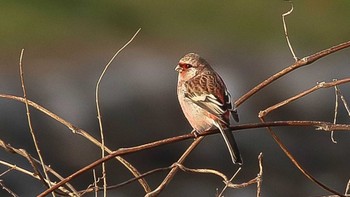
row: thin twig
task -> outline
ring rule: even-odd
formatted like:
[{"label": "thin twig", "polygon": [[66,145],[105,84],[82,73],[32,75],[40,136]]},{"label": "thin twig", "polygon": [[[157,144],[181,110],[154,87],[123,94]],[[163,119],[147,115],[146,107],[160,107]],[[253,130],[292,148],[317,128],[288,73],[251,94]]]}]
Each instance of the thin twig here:
[{"label": "thin twig", "polygon": [[[348,105],[340,89],[336,86],[334,86],[335,90],[336,100],[335,107],[334,122],[333,122],[335,125],[337,116],[338,108],[338,102],[340,96],[340,100],[341,99],[344,106],[347,112],[349,117],[350,117],[350,110]],[[334,139],[333,136],[334,132],[331,132],[331,136],[332,142],[337,143]],[[337,81],[335,78],[333,81]]]},{"label": "thin twig", "polygon": [[[49,180],[42,175],[39,170],[31,155],[25,150],[23,149],[19,149],[19,151],[23,152],[24,157],[26,158],[32,167],[34,172],[34,174],[38,175],[43,182],[46,187],[50,188],[50,180]],[[39,160],[37,163],[38,163],[42,166],[41,164]],[[46,165],[43,166],[44,168]],[[46,171],[46,168],[45,169]]]},{"label": "thin twig", "polygon": [[[37,139],[33,129],[31,119],[29,107],[27,98],[25,85],[24,78],[23,66],[22,62],[24,53],[24,49],[22,49],[20,55],[19,63],[20,73],[21,84],[23,93],[23,97],[25,100],[25,104],[27,116],[28,125],[29,127],[33,142],[37,153],[42,167],[43,172],[47,181],[49,188],[51,187],[50,179],[45,168],[45,164],[43,158],[41,154],[40,148],[39,148]],[[53,196],[56,196],[54,195],[56,194],[52,193]]]},{"label": "thin twig", "polygon": [[96,171],[94,168],[93,173],[94,181],[94,185],[95,197],[98,197],[98,183],[99,179],[96,179]]},{"label": "thin twig", "polygon": [[[38,110],[47,115],[53,119],[64,125],[69,129],[73,132],[72,133],[80,135],[94,144],[99,147],[101,147],[101,143],[87,132],[80,128],[76,126],[55,114],[50,111],[42,106],[30,100],[25,100],[24,98],[12,95],[2,94],[0,94],[0,98],[8,99],[18,101],[24,103],[27,101],[30,106]],[[120,162],[136,177],[140,175],[140,174],[136,168],[122,157],[117,156],[116,159]],[[139,179],[139,181],[144,190],[147,192],[151,190],[149,186],[145,180],[143,179]],[[114,151],[105,146],[105,151],[110,154]]]},{"label": "thin twig", "polygon": [[263,179],[263,155],[261,152],[258,157],[259,163],[259,172],[257,176],[257,195],[255,196],[260,197],[261,195],[261,187]]},{"label": "thin twig", "polygon": [[346,187],[345,191],[345,195],[348,196],[350,196],[350,178],[349,180]]},{"label": "thin twig", "polygon": [[[178,167],[180,169],[185,172],[199,173],[208,174],[212,174],[220,177],[223,181],[225,183],[230,181],[227,176],[219,171],[212,169],[195,169],[186,167],[182,164],[178,163],[174,163],[174,165]],[[241,167],[240,169],[239,167],[235,174],[240,171]]]},{"label": "thin twig", "polygon": [[[172,165],[170,166],[161,168],[157,168],[144,173],[137,177],[134,177],[121,183],[114,185],[110,185],[107,187],[107,191],[108,190],[116,189],[131,183],[145,177],[155,173],[158,172],[169,170],[174,167],[176,166]],[[95,188],[90,188],[95,184],[92,184],[88,186],[87,189],[83,190],[84,191],[78,192],[82,195],[84,195],[85,193],[94,192],[92,191],[97,192],[104,189],[102,188],[104,187],[100,187],[96,186]],[[98,183],[100,179],[97,179],[97,181]]]},{"label": "thin twig", "polygon": [[227,187],[236,189],[239,188],[243,188],[248,186],[252,184],[257,184],[257,195],[255,196],[260,197],[261,195],[261,188],[263,172],[263,167],[262,163],[263,157],[261,152],[258,157],[259,165],[259,172],[256,177],[252,179],[247,182],[242,183],[238,184],[234,184],[233,185],[232,180],[237,174],[241,168],[240,167],[237,171],[229,181],[229,182],[224,183],[226,184],[224,188],[220,194],[219,193],[218,197],[222,196],[224,191]]},{"label": "thin twig", "polygon": [[[330,188],[318,180],[314,177],[305,169],[299,163],[290,152],[280,139],[274,132],[271,128],[272,127],[267,127],[267,129],[272,137],[286,155],[299,170],[309,179],[325,190],[337,195],[341,196],[345,196],[340,193]],[[264,117],[259,117],[262,122],[265,122]]]},{"label": "thin twig", "polygon": [[[0,160],[0,164],[8,167],[12,169],[13,170],[17,171],[30,176],[40,181],[41,181],[41,178],[35,173],[29,171],[16,165],[9,163],[5,161]],[[58,187],[60,188],[56,188],[62,191],[64,193],[70,196],[75,196],[63,187]],[[51,184],[54,184],[52,181]]]},{"label": "thin twig", "polygon": [[232,177],[228,180],[226,181],[224,180],[225,185],[221,192],[219,193],[217,197],[222,197],[223,195],[223,194],[229,186],[229,184],[232,184],[232,180],[236,177],[242,168],[240,167],[239,167]]},{"label": "thin twig", "polygon": [[261,90],[268,85],[283,76],[289,73],[290,72],[302,67],[310,64],[328,55],[338,51],[349,47],[350,45],[350,41],[348,41],[337,45],[313,54],[309,56],[305,57],[301,59],[284,69],[273,75],[259,84],[257,85],[245,94],[242,96],[236,101],[235,102],[235,106],[237,107],[240,105],[256,93]]},{"label": "thin twig", "polygon": [[36,179],[41,180],[39,176],[34,173],[24,169],[16,165],[14,165],[5,161],[0,160],[0,164],[8,167],[12,169],[27,175],[31,176]]},{"label": "thin twig", "polygon": [[337,87],[337,91],[340,96],[340,97],[345,108],[347,112],[349,117],[350,117],[350,110],[349,106],[346,101],[340,89],[338,88]]},{"label": "thin twig", "polygon": [[5,186],[5,185],[2,180],[0,180],[0,184],[1,188],[7,192],[13,197],[20,197],[12,191],[12,190]]},{"label": "thin twig", "polygon": [[[338,95],[339,95],[337,90],[338,90],[337,86],[334,86],[335,92],[335,104],[334,115],[333,124],[336,124],[337,121],[338,107],[339,106],[338,101],[339,100]],[[332,142],[336,144],[337,142],[334,138],[334,131],[331,131],[331,138]],[[336,81],[335,79],[332,81]]]},{"label": "thin twig", "polygon": [[[145,197],[150,197],[157,196],[166,186],[173,178],[177,172],[179,168],[175,166],[175,167],[171,169],[171,170],[159,186],[154,190],[153,191],[146,194]],[[201,136],[197,138],[196,138],[183,154],[178,160],[176,163],[181,164],[183,163],[188,156],[203,139],[205,137]]]},{"label": "thin twig", "polygon": [[[191,133],[187,134],[156,141],[148,143],[133,147],[125,148],[121,148],[102,158],[90,164],[75,172],[58,183],[51,188],[43,192],[39,196],[43,197],[53,190],[62,185],[70,181],[76,177],[80,174],[93,168],[99,165],[103,162],[105,162],[115,157],[132,153],[156,147],[163,145],[185,140],[191,138],[195,138],[195,135]],[[330,132],[332,130],[346,131],[350,131],[350,125],[344,124],[338,124],[334,125],[334,124],[328,122],[316,121],[273,121],[275,122],[254,123],[250,124],[246,124],[231,126],[229,130],[238,130],[258,128],[266,127],[289,126],[293,126],[314,127],[319,130]],[[221,132],[217,129],[213,130],[210,130],[196,135],[203,136],[215,134]]]},{"label": "thin twig", "polygon": [[3,176],[9,172],[13,170],[13,168],[10,168],[6,170],[0,174],[0,177]]},{"label": "thin twig", "polygon": [[173,168],[175,166],[168,166],[170,167],[166,167],[154,169],[142,174],[138,177],[134,177],[128,180],[116,185],[110,186],[108,186],[107,190],[111,189],[115,189],[128,184],[137,180],[138,179],[148,176],[157,172],[159,172],[169,170]]},{"label": "thin twig", "polygon": [[291,5],[291,9],[287,12],[283,14],[282,15],[283,26],[286,39],[288,46],[292,54],[295,61],[298,61],[298,59],[295,54],[289,39],[287,27],[285,20],[285,17],[289,15],[293,12],[294,7],[292,1],[289,1],[289,2]]},{"label": "thin twig", "polygon": [[93,177],[94,180],[92,184],[88,185],[87,188],[83,190],[78,192],[79,193],[79,197],[80,196],[86,195],[85,194],[90,192],[94,192],[94,196],[96,197],[98,196],[98,192],[100,189],[103,190],[103,187],[100,188],[98,185],[99,181],[100,183],[101,178],[96,176],[96,172],[95,169],[92,169]]},{"label": "thin twig", "polygon": [[[284,122],[276,121],[272,123],[267,123],[266,126],[311,126],[318,127],[325,131],[329,131],[329,129],[334,130],[349,130],[349,125],[339,125],[341,124],[334,125],[330,123],[321,122],[317,121],[300,121]],[[96,145],[100,146],[99,142],[85,131],[73,125],[67,121],[54,114],[48,110],[41,106],[27,99],[29,105],[48,115],[54,119],[67,126],[71,130],[75,133],[79,134],[83,136],[91,141]],[[261,125],[256,124],[239,125],[233,129],[237,130],[240,129],[244,129],[264,127],[266,125]],[[26,102],[24,98],[11,95],[0,94],[0,98],[10,99],[22,102]],[[129,163],[125,164],[125,159],[123,163],[134,175],[136,177],[140,175],[136,169],[132,167]],[[141,179],[139,180],[144,187],[145,191],[150,191],[148,186],[146,182]],[[173,142],[191,138],[191,136],[180,136],[180,137]],[[106,151],[109,153],[112,153],[112,151],[106,147]],[[117,157],[117,159],[123,159],[121,157]],[[166,141],[164,144],[168,143]]]},{"label": "thin twig", "polygon": [[[260,111],[258,116],[260,117],[264,117],[271,112],[288,104],[305,96],[319,89],[324,88],[328,88],[333,87],[335,88],[336,102],[335,107],[333,124],[336,124],[336,120],[338,108],[338,95],[341,95],[340,90],[338,90],[337,85],[339,85],[350,82],[350,78],[346,78],[344,79],[338,80],[334,80],[331,82],[327,82],[329,83],[323,82],[319,83],[315,86],[304,91],[292,97],[267,108],[267,109]],[[331,131],[331,138],[334,143],[336,143],[336,142],[333,138],[333,131]],[[347,106],[345,100],[345,106]]]},{"label": "thin twig", "polygon": [[[5,143],[4,141],[0,139],[0,147],[4,149],[6,151],[15,154],[17,154],[25,158],[26,158],[33,168],[34,172],[35,170],[34,174],[39,177],[40,180],[43,180],[44,183],[48,182],[46,181],[38,171],[36,166],[33,162],[40,163],[40,161],[34,158],[29,154],[28,154],[26,150],[22,149],[17,149],[10,145]],[[45,165],[45,169],[56,177],[60,180],[63,180],[64,178],[49,166]],[[78,192],[75,189],[71,184],[67,183],[67,187],[72,191],[74,195],[78,196]]]},{"label": "thin twig", "polygon": [[303,97],[319,89],[323,88],[327,88],[334,87],[334,86],[350,82],[350,78],[346,78],[340,80],[329,82],[328,83],[324,82],[319,83],[313,87],[306,90],[296,95],[274,105],[264,110],[260,111],[258,116],[260,117],[264,117],[272,111],[273,111],[277,109]]},{"label": "thin twig", "polygon": [[[96,90],[95,94],[96,100],[97,116],[100,130],[101,142],[101,150],[102,154],[101,156],[102,158],[105,157],[105,145],[103,129],[102,121],[99,103],[99,89],[101,81],[103,77],[110,65],[119,53],[130,44],[137,35],[141,29],[142,28],[139,28],[129,41],[125,44],[117,51],[106,65],[99,78],[96,85]],[[107,195],[107,187],[106,174],[105,163],[102,163],[102,172],[104,192],[104,197],[108,196]]]}]

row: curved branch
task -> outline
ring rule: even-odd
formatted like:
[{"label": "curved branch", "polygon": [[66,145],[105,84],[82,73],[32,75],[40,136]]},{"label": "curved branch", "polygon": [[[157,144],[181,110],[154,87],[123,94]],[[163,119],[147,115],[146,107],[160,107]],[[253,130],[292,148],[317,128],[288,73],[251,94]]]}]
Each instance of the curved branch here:
[{"label": "curved branch", "polygon": [[[189,133],[184,135],[178,136],[156,141],[144,144],[137,146],[126,148],[121,148],[104,157],[97,160],[72,174],[49,189],[41,193],[38,197],[42,197],[48,194],[62,185],[70,181],[82,173],[91,169],[99,165],[103,162],[105,162],[117,156],[120,156],[152,148],[167,144],[168,144],[196,137],[193,133]],[[245,124],[229,127],[233,130],[240,130],[258,128],[270,127],[285,126],[289,126],[316,127],[317,130],[330,131],[340,130],[343,131],[350,131],[350,125],[342,124],[333,124],[328,122],[316,121],[273,121],[275,122],[255,123],[249,124]],[[217,129],[213,130],[210,130],[196,135],[203,136],[215,134],[221,132]]]},{"label": "curved branch", "polygon": [[258,117],[264,117],[269,113],[277,109],[294,101],[311,93],[319,89],[324,88],[336,87],[338,85],[350,82],[350,78],[346,78],[344,79],[338,80],[330,82],[323,82],[319,83],[313,87],[306,90],[290,98],[280,102],[274,105],[269,107],[264,110],[260,111]]},{"label": "curved branch", "polygon": [[[87,132],[77,127],[71,123],[60,117],[47,109],[36,103],[28,99],[27,98],[28,105],[38,110],[64,125],[70,129],[74,134],[78,134],[84,137],[94,144],[99,147],[101,147],[101,143]],[[123,158],[118,156],[115,158],[122,163],[135,177],[137,177],[141,175],[135,167]],[[18,96],[4,94],[0,94],[0,98],[1,98],[18,101],[24,103],[27,101],[23,98]],[[142,186],[146,192],[151,190],[150,189],[147,183],[144,179],[139,179],[139,181]],[[110,154],[114,151],[105,146],[104,147],[106,152]]]},{"label": "curved branch", "polygon": [[293,64],[273,75],[259,84],[242,96],[236,101],[235,102],[235,106],[237,107],[247,100],[249,98],[262,89],[266,86],[283,76],[289,73],[290,72],[302,67],[310,64],[316,61],[317,60],[322,58],[328,55],[343,49],[350,47],[350,41],[348,41],[329,48],[303,58],[297,61]]},{"label": "curved branch", "polygon": [[[302,166],[294,157],[287,148],[282,142],[281,140],[275,133],[271,128],[272,127],[267,127],[267,129],[275,141],[286,155],[297,168],[309,179],[325,190],[342,197],[346,197],[344,195],[322,183],[322,182],[318,180],[311,174],[305,169]],[[262,117],[260,117],[260,119],[263,123],[264,122],[264,118]]]}]

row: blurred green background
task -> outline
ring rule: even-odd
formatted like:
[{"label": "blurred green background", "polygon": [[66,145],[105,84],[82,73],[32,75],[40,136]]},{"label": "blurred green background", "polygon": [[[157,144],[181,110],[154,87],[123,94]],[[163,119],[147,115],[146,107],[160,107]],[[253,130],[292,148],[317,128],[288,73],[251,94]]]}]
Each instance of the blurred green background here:
[{"label": "blurred green background", "polygon": [[[222,76],[235,100],[264,79],[294,62],[287,46],[284,35],[281,15],[290,9],[290,4],[281,0],[257,1],[250,0],[230,1],[89,1],[41,1],[0,1],[0,94],[22,95],[18,67],[20,50],[25,47],[24,66],[28,97],[98,138],[99,134],[95,106],[95,85],[104,66],[112,56],[138,29],[143,28],[138,36],[115,60],[102,81],[100,96],[107,146],[113,149],[137,145],[190,132],[191,128],[183,116],[176,97],[177,74],[174,70],[178,60],[187,52],[196,52],[202,55]],[[328,194],[308,180],[294,167],[264,129],[237,132],[236,137],[245,163],[235,182],[244,182],[256,176],[258,171],[257,156],[261,151],[264,155],[263,196],[310,196]],[[348,40],[350,34],[349,17],[350,1],[306,0],[295,0],[294,11],[287,19],[290,39],[299,58]],[[347,133],[335,133],[338,144],[332,144],[328,133],[316,132],[311,128],[277,128],[278,134],[305,168],[327,185],[343,193],[350,174],[349,166],[350,138]],[[241,123],[258,122],[257,114],[261,110],[313,86],[318,82],[349,77],[349,48],[323,59],[310,66],[298,70],[277,81],[243,104],[239,109]],[[98,158],[100,150],[79,136],[71,134],[68,129],[37,111],[31,110],[33,123],[45,161],[65,177]],[[318,91],[271,114],[268,120],[314,120],[333,121],[335,91],[331,88]],[[18,148],[23,148],[36,156],[28,129],[24,104],[2,99],[0,103],[0,139]],[[237,166],[232,165],[221,136],[208,136],[184,164],[189,167],[217,169],[229,175],[236,171]],[[222,181],[210,175],[188,174],[180,172],[160,196],[215,196],[217,188],[223,188]],[[125,157],[142,172],[170,165],[176,161],[189,144],[191,140],[129,155]],[[0,177],[4,184],[21,196],[34,196],[45,189],[42,184],[23,174],[12,171]],[[113,186],[132,177],[118,162],[111,161],[107,164],[108,183]],[[143,196],[143,190],[136,182],[127,186],[109,192],[110,196]],[[1,150],[0,159],[28,169],[32,169],[26,160]],[[226,191],[225,196],[255,196],[255,186],[243,189]],[[86,173],[72,182],[81,190],[93,182],[92,173]],[[153,189],[165,176],[165,172],[147,177]],[[349,118],[342,107],[339,111],[339,122],[349,123]],[[342,85],[342,90],[346,99],[350,98],[349,85]],[[8,169],[0,165],[0,174]],[[4,191],[0,191],[1,196],[9,195]]]}]

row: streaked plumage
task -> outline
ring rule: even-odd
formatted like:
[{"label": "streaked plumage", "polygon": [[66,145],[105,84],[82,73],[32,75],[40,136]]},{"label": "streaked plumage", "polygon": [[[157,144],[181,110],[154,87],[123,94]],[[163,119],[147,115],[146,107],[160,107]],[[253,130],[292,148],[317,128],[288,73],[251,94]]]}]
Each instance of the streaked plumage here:
[{"label": "streaked plumage", "polygon": [[238,116],[236,110],[232,108],[231,97],[222,79],[211,67],[205,60],[195,53],[189,53],[180,59],[179,63],[176,69],[179,73],[177,91],[179,101],[186,118],[187,118],[192,127],[199,133],[206,131],[214,127],[218,128],[221,132],[230,153],[233,162],[235,163],[242,164],[242,160],[238,148],[231,132],[226,129],[230,124],[230,114],[238,122]]}]

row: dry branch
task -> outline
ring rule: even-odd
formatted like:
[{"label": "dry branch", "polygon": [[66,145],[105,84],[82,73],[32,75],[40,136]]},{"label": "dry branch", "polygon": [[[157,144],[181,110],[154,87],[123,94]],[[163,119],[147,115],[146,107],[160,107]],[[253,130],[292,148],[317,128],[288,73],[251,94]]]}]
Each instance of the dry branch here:
[{"label": "dry branch", "polygon": [[285,17],[289,15],[293,12],[294,7],[292,2],[290,0],[291,5],[291,9],[287,12],[283,14],[282,13],[282,18],[284,30],[286,40],[289,48],[295,61],[298,61],[298,58],[296,56],[290,41],[289,38],[288,34],[287,27],[285,20]]},{"label": "dry branch", "polygon": [[13,197],[19,197],[19,196],[6,186],[5,185],[1,179],[0,181],[0,187]]},{"label": "dry branch", "polygon": [[262,89],[271,83],[275,81],[285,75],[297,69],[310,64],[328,55],[336,52],[349,47],[350,45],[350,41],[346,41],[348,42],[345,42],[321,51],[306,57],[302,58],[286,68],[273,75],[259,84],[257,85],[245,94],[242,96],[236,101],[235,102],[235,106],[237,107],[239,106],[249,98]]},{"label": "dry branch", "polygon": [[[113,61],[121,51],[129,45],[137,35],[141,29],[138,29],[136,32],[127,43],[123,45],[113,56],[110,60],[105,66],[98,80],[96,85],[95,96],[96,103],[97,115],[99,125],[101,140],[101,157],[103,158],[105,155],[105,145],[103,127],[101,113],[100,109],[99,98],[99,92],[100,84],[104,75],[109,67]],[[102,163],[102,171],[103,187],[103,191],[104,195],[102,196],[106,197],[107,195],[107,189],[106,172],[105,163]]]},{"label": "dry branch", "polygon": [[[313,176],[304,168],[302,166],[294,157],[290,152],[286,146],[284,145],[280,139],[275,133],[272,129],[271,127],[267,127],[267,129],[272,137],[282,150],[297,168],[309,179],[325,190],[337,195],[341,196],[345,196],[343,195],[337,191],[330,188],[326,185],[322,183],[322,182],[318,180]],[[265,122],[264,117],[259,117],[261,121],[261,122]],[[327,126],[325,127],[323,127],[329,131],[333,132],[332,129],[327,128]]]},{"label": "dry branch", "polygon": [[[12,170],[14,170],[30,176],[38,180],[41,180],[41,177],[37,174],[33,172],[31,172],[16,165],[9,163],[5,161],[0,160],[0,164],[8,167]],[[76,196],[69,191],[63,187],[62,187],[57,188],[61,191],[61,193],[65,194],[69,196]],[[53,184],[55,183],[51,182],[52,185],[55,185]]]},{"label": "dry branch", "polygon": [[[104,157],[92,163],[77,171],[58,183],[49,190],[44,191],[44,192],[38,196],[44,196],[49,193],[56,188],[70,181],[82,173],[87,171],[99,165],[103,162],[105,162],[115,157],[132,153],[156,147],[163,145],[185,140],[188,139],[195,138],[195,135],[191,133],[182,135],[153,142],[144,144],[138,146],[126,148],[121,148]],[[291,126],[314,127],[320,130],[329,132],[333,130],[346,131],[350,131],[350,125],[342,124],[333,124],[329,122],[315,121],[273,121],[275,122],[256,123],[248,124],[244,124],[230,127],[230,129],[235,130],[251,129],[256,128],[270,127]],[[219,133],[219,129],[214,130],[210,130],[196,135],[203,136],[210,135]]]},{"label": "dry branch", "polygon": [[[30,163],[32,167],[34,172],[30,172],[23,169],[22,173],[33,176],[33,178],[43,181],[44,184],[48,185],[48,183],[46,183],[50,180],[46,180],[37,169],[36,164],[40,164],[40,161],[34,158],[23,149],[17,149],[10,145],[5,143],[4,141],[0,139],[0,147],[4,149],[6,151],[15,154],[17,154],[27,159],[29,163]],[[62,187],[60,190],[71,196],[78,196],[78,192],[75,189],[71,184],[67,183],[66,186],[73,192],[70,192]],[[61,180],[65,179],[58,173],[50,167],[46,165],[44,166],[46,171],[49,172],[60,180]],[[8,166],[10,167],[7,162],[3,163],[0,164]],[[15,170],[19,170],[19,166],[16,166]],[[50,183],[53,184],[53,183],[54,182]]]},{"label": "dry branch", "polygon": [[[101,147],[101,143],[87,132],[62,118],[45,108],[38,104],[28,99],[27,98],[28,105],[40,111],[55,120],[64,125],[74,133],[82,136],[94,144],[99,147]],[[117,156],[116,159],[122,163],[135,177],[138,177],[140,174],[136,168],[131,164],[121,157]],[[0,98],[1,98],[18,101],[24,103],[25,103],[25,99],[24,98],[12,95],[0,94]],[[139,179],[139,181],[142,186],[146,192],[151,190],[150,189],[147,183],[144,179]],[[105,146],[105,151],[110,154],[113,152],[112,150]]]},{"label": "dry branch", "polygon": [[[98,100],[98,94],[99,84],[105,72],[112,61],[119,52],[119,50],[106,66],[97,83],[96,90],[96,102],[102,141],[100,142],[86,132],[54,114],[48,110],[33,102],[27,99],[24,84],[23,73],[21,70],[21,78],[23,91],[24,95],[23,98],[9,95],[0,94],[0,98],[10,99],[22,102],[26,104],[27,115],[29,124],[31,128],[29,106],[33,107],[68,127],[72,132],[83,136],[101,148],[102,154],[102,158],[77,171],[42,193],[38,196],[44,196],[52,192],[63,185],[67,183],[77,176],[113,158],[117,158],[121,163],[129,169],[135,177],[126,183],[122,184],[126,184],[138,179],[146,192],[146,196],[153,196],[159,194],[173,178],[178,169],[183,169],[182,162],[186,159],[188,155],[201,140],[204,136],[214,134],[220,132],[217,130],[212,130],[200,134],[200,137],[195,140],[178,161],[178,164],[166,169],[171,169],[168,175],[158,187],[152,192],[143,177],[149,173],[141,174],[129,163],[119,156],[128,154],[167,144],[168,144],[196,137],[192,134],[187,134],[153,142],[133,147],[125,148],[121,148],[113,152],[104,145],[102,123]],[[230,127],[233,130],[238,130],[262,128],[268,128],[271,134],[280,147],[296,166],[309,178],[325,189],[340,196],[345,196],[329,188],[310,175],[306,170],[302,168],[275,134],[270,127],[285,126],[293,126],[316,127],[316,129],[329,132],[338,131],[350,131],[350,125],[346,124],[338,124],[326,122],[316,121],[282,121],[264,122],[263,117],[270,112],[310,93],[320,88],[331,87],[344,83],[348,83],[350,79],[349,78],[327,83],[322,83],[293,97],[275,105],[259,113],[259,116],[263,122],[261,123],[243,124]],[[293,9],[293,6],[291,10],[283,15],[285,33],[289,47],[296,62],[286,68],[275,74],[256,86],[236,101],[235,106],[237,107],[266,86],[283,76],[297,69],[310,64],[326,56],[335,52],[346,48],[350,46],[350,41],[334,46],[298,60],[297,59],[288,38],[287,29],[285,23],[285,16],[291,13]],[[254,183],[258,184],[257,196],[260,196],[260,190],[262,171],[262,165],[259,157],[260,174],[254,179],[238,186],[234,184],[226,182],[228,187],[232,187],[236,188],[245,186]],[[43,170],[46,173],[47,168],[41,158],[39,147],[37,150]],[[94,186],[95,192],[98,189],[97,184],[98,180],[95,176]],[[207,170],[206,173],[212,173],[222,177],[218,172]],[[107,185],[104,179],[104,195],[106,195]],[[20,60],[20,69],[22,64],[23,51]],[[105,171],[103,166],[103,178],[105,178]],[[46,181],[51,182],[46,174]],[[345,193],[348,192],[349,182]],[[105,156],[105,151],[110,154]],[[36,142],[34,136],[32,141]],[[14,165],[8,164],[14,168]],[[222,179],[226,181],[227,177]],[[342,102],[346,105],[346,102]]]},{"label": "dry branch", "polygon": [[252,184],[257,184],[257,197],[261,196],[261,185],[263,172],[262,159],[262,153],[260,153],[258,157],[259,165],[259,172],[256,177],[246,182],[237,184],[238,183],[232,183],[233,178],[236,177],[236,176],[241,169],[241,166],[232,177],[231,179],[228,179],[228,177],[219,171],[211,169],[196,169],[188,168],[182,165],[182,164],[177,163],[173,164],[183,171],[186,172],[198,173],[211,174],[215,175],[221,178],[225,184],[225,186],[221,193],[217,196],[219,197],[223,195],[223,193],[227,187],[230,188],[236,189],[240,188],[244,188]]},{"label": "dry branch", "polygon": [[[319,83],[315,86],[300,93],[292,97],[274,105],[264,110],[260,111],[258,116],[261,117],[265,117],[268,113],[286,105],[305,96],[319,89],[323,88],[327,88],[334,87],[341,84],[348,83],[350,82],[350,78],[347,78],[339,80],[330,82],[323,82]],[[335,122],[334,123],[335,125]]]},{"label": "dry branch", "polygon": [[[150,197],[157,196],[166,186],[173,178],[177,172],[179,168],[178,165],[171,169],[171,170],[159,186],[154,190],[146,194],[145,197]],[[197,138],[193,141],[193,142],[186,150],[176,163],[178,164],[182,164],[189,155],[197,146],[203,139],[205,137],[201,136]]]},{"label": "dry branch", "polygon": [[[19,63],[20,77],[21,85],[23,93],[23,97],[25,101],[25,105],[27,117],[28,124],[31,136],[38,156],[40,160],[40,164],[42,168],[44,174],[47,181],[48,182],[46,182],[49,188],[51,187],[51,182],[49,177],[45,168],[45,164],[43,158],[41,154],[40,148],[39,148],[37,139],[33,129],[32,124],[30,112],[28,103],[25,85],[24,78],[23,64],[22,62],[24,53],[24,49],[22,49],[20,55]],[[51,194],[55,197],[55,194],[53,193]],[[38,172],[35,167],[33,168]]]}]

